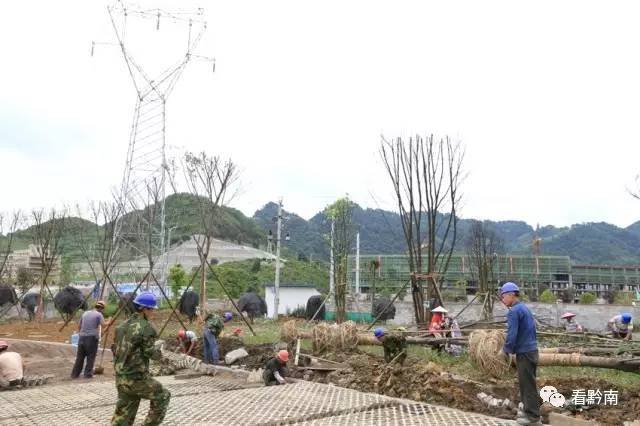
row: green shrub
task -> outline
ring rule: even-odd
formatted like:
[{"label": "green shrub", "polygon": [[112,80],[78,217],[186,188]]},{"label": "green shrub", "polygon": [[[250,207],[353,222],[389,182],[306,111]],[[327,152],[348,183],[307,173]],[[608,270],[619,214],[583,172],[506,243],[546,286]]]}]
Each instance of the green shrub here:
[{"label": "green shrub", "polygon": [[586,292],[581,294],[579,300],[581,304],[593,304],[596,300],[596,296],[592,293],[588,292]]},{"label": "green shrub", "polygon": [[556,297],[553,292],[549,289],[547,289],[543,291],[539,297],[539,301],[543,303],[555,303],[556,301]]},{"label": "green shrub", "polygon": [[108,302],[105,307],[103,314],[105,318],[107,318],[113,316],[116,312],[118,308],[118,303],[116,302]]}]

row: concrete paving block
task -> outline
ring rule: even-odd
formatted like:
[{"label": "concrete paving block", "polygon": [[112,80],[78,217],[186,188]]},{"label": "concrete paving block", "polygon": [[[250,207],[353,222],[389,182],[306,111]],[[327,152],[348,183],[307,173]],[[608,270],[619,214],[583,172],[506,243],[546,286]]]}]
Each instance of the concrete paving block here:
[{"label": "concrete paving block", "polygon": [[461,425],[475,425],[498,426],[516,425],[513,421],[497,419],[477,414],[467,413],[449,408],[417,403],[415,404],[403,404],[373,409],[352,413],[300,422],[294,424],[301,426],[335,426],[369,425],[388,426],[402,425],[411,426],[418,425],[422,426]]},{"label": "concrete paving block", "polygon": [[[247,388],[236,380],[226,380],[219,377],[202,376],[198,378],[182,380],[171,377],[158,378],[173,394],[163,425],[269,425],[292,424],[344,425],[367,424],[390,425],[394,424],[419,425],[509,425],[514,423],[506,421],[437,406],[382,396],[334,386],[300,381],[294,384],[283,386]],[[67,426],[108,425],[115,409],[116,388],[114,382],[90,383],[75,383],[4,393],[0,396],[0,425],[11,425],[48,426],[60,424]],[[135,424],[142,425],[149,407],[149,402],[142,399]]]}]

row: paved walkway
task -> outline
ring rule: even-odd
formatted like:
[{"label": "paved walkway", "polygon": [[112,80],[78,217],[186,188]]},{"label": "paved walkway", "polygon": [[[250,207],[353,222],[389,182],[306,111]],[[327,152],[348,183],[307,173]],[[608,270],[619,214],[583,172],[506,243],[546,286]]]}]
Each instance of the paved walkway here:
[{"label": "paved walkway", "polygon": [[[266,387],[244,384],[236,380],[207,376],[179,380],[172,376],[158,378],[173,394],[164,425],[276,425],[280,424],[315,425],[514,425],[514,422],[408,400],[397,399],[318,383],[302,382],[284,386]],[[39,387],[15,391],[0,392],[0,425],[60,425],[69,426],[108,425],[116,403],[116,391],[113,382],[95,382],[79,381],[72,384]],[[148,402],[142,401],[135,425],[141,424],[148,409]]]}]

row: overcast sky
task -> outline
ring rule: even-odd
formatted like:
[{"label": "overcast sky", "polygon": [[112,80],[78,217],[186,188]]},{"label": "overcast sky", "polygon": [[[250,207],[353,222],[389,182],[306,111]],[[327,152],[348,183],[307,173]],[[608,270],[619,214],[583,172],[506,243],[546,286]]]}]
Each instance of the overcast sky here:
[{"label": "overcast sky", "polygon": [[[395,209],[378,153],[381,134],[390,137],[422,134],[449,135],[466,146],[463,217],[500,220],[511,219],[556,226],[603,220],[624,227],[640,218],[640,203],[626,193],[640,170],[640,48],[639,3],[632,1],[498,1],[256,1],[201,2],[209,24],[197,53],[217,58],[215,74],[206,62],[191,62],[167,103],[167,141],[170,155],[185,149],[229,156],[242,167],[242,190],[231,204],[249,215],[269,201],[284,197],[285,208],[308,218],[345,192],[361,206]],[[115,41],[103,1],[26,1],[4,3],[0,20],[0,149],[1,211],[106,199],[122,177],[135,96],[124,62],[114,46],[99,45],[91,58],[91,41]],[[156,32],[156,22],[128,19],[130,45],[153,66],[174,63],[184,51],[186,29],[163,21]],[[189,2],[162,2],[164,7],[186,9]]]}]

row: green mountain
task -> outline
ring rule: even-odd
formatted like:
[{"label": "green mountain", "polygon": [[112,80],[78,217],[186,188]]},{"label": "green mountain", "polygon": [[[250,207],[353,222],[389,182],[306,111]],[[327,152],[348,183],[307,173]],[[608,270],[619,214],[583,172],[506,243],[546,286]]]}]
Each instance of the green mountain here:
[{"label": "green mountain", "polygon": [[[568,255],[576,264],[640,264],[640,220],[624,229],[605,223],[585,223],[564,227],[544,226],[536,230],[523,221],[486,221],[503,240],[505,253],[518,254],[531,254],[534,236],[541,238],[541,255]],[[330,225],[321,211],[308,220],[292,212],[283,211],[282,252],[285,257],[324,261],[328,260]],[[379,209],[364,209],[356,205],[354,209],[354,221],[360,233],[360,249],[362,254],[403,254],[406,250],[399,214]],[[217,238],[265,249],[268,233],[271,229],[275,243],[277,204],[268,203],[249,218],[237,209],[223,207],[215,225]],[[171,229],[171,241],[174,245],[201,231],[197,199],[189,194],[175,194],[168,197],[165,204],[167,229]],[[91,222],[77,218],[69,218],[62,242],[63,255],[79,261],[81,257],[77,241],[82,229],[89,235],[95,232],[95,227]],[[459,219],[457,251],[464,252],[464,241],[472,223],[472,219]],[[31,227],[16,233],[14,248],[25,248],[31,241]],[[129,214],[123,220],[130,221],[133,216]],[[2,246],[2,239],[7,237],[0,236],[0,249]],[[291,239],[284,240],[288,233]],[[447,219],[441,214],[440,220]]]},{"label": "green mountain", "polygon": [[[578,224],[567,227],[544,226],[536,230],[523,221],[484,221],[491,226],[503,241],[505,253],[525,255],[532,254],[534,236],[541,239],[540,255],[569,255],[575,264],[606,264],[619,265],[640,264],[640,221],[626,228],[621,228],[605,223],[590,223]],[[406,252],[400,217],[397,213],[376,209],[363,209],[356,205],[354,212],[354,220],[360,232],[360,249],[362,254],[397,254]],[[321,212],[306,221],[293,213],[285,212],[284,216],[289,216],[289,220],[284,221],[284,232],[290,232],[290,240],[282,243],[290,251],[308,257],[328,259],[330,226]],[[265,232],[272,228],[275,236],[275,225],[271,219],[276,216],[277,208],[276,203],[269,203],[254,214],[254,219]],[[457,245],[456,251],[464,252],[464,241],[473,221],[472,219],[459,219]],[[439,220],[446,220],[445,216],[441,215]]]},{"label": "green mountain", "polygon": [[[174,194],[166,198],[165,205],[165,219],[167,230],[171,229],[171,244],[175,244],[188,239],[194,234],[202,232],[198,201],[195,197],[189,194]],[[265,240],[265,236],[254,220],[246,217],[243,213],[236,209],[228,207],[222,207],[216,221],[214,223],[214,234],[216,238],[256,247]],[[96,240],[96,233],[102,230],[102,225],[97,229],[93,222],[77,217],[67,217],[64,223],[64,231],[60,243],[62,258],[69,258],[74,262],[83,261],[80,242],[83,235],[88,244]],[[25,248],[32,242],[33,225],[25,229],[17,231],[14,235],[13,250]],[[132,224],[136,216],[135,212],[130,212],[123,217],[123,229]],[[0,248],[4,247],[3,243],[7,237],[0,235]],[[131,257],[137,255],[131,249],[127,254]],[[135,244],[135,237],[127,237],[131,242]],[[155,226],[159,229],[159,217]]]}]

